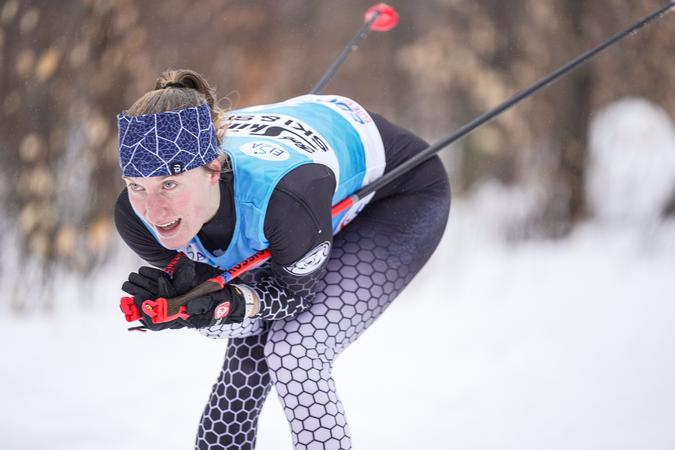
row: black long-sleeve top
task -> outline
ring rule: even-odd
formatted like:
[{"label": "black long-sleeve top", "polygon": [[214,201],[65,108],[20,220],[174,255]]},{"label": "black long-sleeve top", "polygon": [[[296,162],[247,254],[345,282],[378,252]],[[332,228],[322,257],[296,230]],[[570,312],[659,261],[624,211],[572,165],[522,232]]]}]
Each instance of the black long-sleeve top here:
[{"label": "black long-sleeve top", "polygon": [[[331,170],[324,165],[311,163],[299,166],[284,176],[275,188],[270,199],[264,223],[264,232],[270,246],[271,256],[271,275],[256,280],[252,287],[261,301],[260,317],[266,320],[274,320],[294,315],[307,308],[313,299],[316,285],[323,275],[330,252],[312,252],[318,247],[329,248],[332,243],[332,229],[331,206],[336,180]],[[176,254],[175,250],[166,249],[153,237],[132,209],[126,188],[119,195],[115,210],[115,223],[120,236],[135,253],[148,262],[159,267],[165,267]],[[220,206],[214,217],[200,229],[198,236],[207,249],[213,253],[228,247],[234,230],[235,206],[233,195],[233,174],[228,172],[221,175],[220,186]],[[428,145],[410,132],[392,124],[377,114],[371,113],[384,143],[387,172]],[[403,177],[378,191],[374,199],[380,199],[401,189],[410,189],[430,182],[421,175],[414,179]],[[293,267],[297,264],[302,264],[306,256],[315,270],[303,275],[297,275]]]}]

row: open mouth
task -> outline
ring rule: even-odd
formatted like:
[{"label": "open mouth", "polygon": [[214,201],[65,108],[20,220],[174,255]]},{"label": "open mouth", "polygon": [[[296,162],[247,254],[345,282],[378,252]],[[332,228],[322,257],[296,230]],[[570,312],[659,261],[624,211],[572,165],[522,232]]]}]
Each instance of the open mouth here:
[{"label": "open mouth", "polygon": [[178,218],[174,220],[173,221],[162,224],[157,224],[155,225],[156,229],[161,233],[159,234],[165,235],[169,234],[177,229],[180,224],[181,220],[182,219]]}]

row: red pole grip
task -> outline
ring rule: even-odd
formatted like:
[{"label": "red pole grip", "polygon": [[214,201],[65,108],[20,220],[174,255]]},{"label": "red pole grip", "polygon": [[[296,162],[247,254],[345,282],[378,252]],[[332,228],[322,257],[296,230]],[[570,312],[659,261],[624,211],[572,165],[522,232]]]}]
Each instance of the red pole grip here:
[{"label": "red pole grip", "polygon": [[141,314],[139,310],[134,301],[134,297],[122,297],[120,301],[120,308],[123,313],[125,317],[126,321],[131,322],[141,319]]}]

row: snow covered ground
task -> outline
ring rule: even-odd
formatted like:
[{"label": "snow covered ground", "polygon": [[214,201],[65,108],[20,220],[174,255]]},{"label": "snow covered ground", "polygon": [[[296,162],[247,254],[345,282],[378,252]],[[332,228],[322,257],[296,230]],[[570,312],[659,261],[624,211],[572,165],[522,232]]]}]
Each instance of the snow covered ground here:
[{"label": "snow covered ground", "polygon": [[[563,241],[506,244],[500,236],[500,211],[495,201],[509,196],[494,188],[454,203],[445,237],[431,261],[383,317],[339,358],[334,376],[350,422],[355,450],[440,449],[512,450],[567,449],[675,449],[675,221],[662,222],[640,194],[628,201],[615,183],[639,170],[640,158],[629,160],[625,156],[643,144],[647,161],[637,188],[665,197],[663,185],[675,185],[668,152],[675,152],[675,133],[669,118],[642,101],[620,103],[598,117],[592,138],[595,156],[613,147],[618,165],[629,162],[635,170],[614,170],[618,175],[593,188],[593,197],[617,204],[634,201],[644,207],[632,217],[630,204],[597,211],[599,215]],[[6,450],[191,449],[201,411],[220,369],[226,341],[210,340],[193,332],[129,333],[117,308],[120,282],[137,263],[125,250],[117,260],[98,273],[93,294],[100,301],[85,309],[63,299],[78,293],[78,283],[68,282],[53,316],[13,317],[1,311],[0,448]],[[261,416],[258,449],[265,450],[292,449],[290,434],[277,398],[272,391]],[[600,119],[610,114],[644,126],[635,130],[618,129]],[[652,113],[662,119],[641,120]]]}]

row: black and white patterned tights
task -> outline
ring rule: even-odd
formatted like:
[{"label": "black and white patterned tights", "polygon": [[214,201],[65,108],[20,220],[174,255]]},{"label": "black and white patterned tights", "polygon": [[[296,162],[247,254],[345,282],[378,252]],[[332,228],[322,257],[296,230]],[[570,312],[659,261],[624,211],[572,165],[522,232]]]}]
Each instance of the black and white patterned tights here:
[{"label": "black and white patterned tights", "polygon": [[423,174],[430,181],[423,189],[409,190],[403,184],[393,195],[374,201],[344,230],[335,237],[326,275],[317,285],[317,292],[311,307],[294,317],[264,323],[245,332],[230,338],[222,371],[213,389],[199,426],[196,448],[200,450],[233,449],[246,450],[255,448],[258,418],[267,394],[274,384],[289,422],[295,449],[322,450],[351,449],[351,439],[343,407],[337,395],[331,373],[335,358],[380,316],[429,258],[439,242],[446,225],[450,203],[449,189],[443,168],[436,157],[416,168],[417,175]]}]

